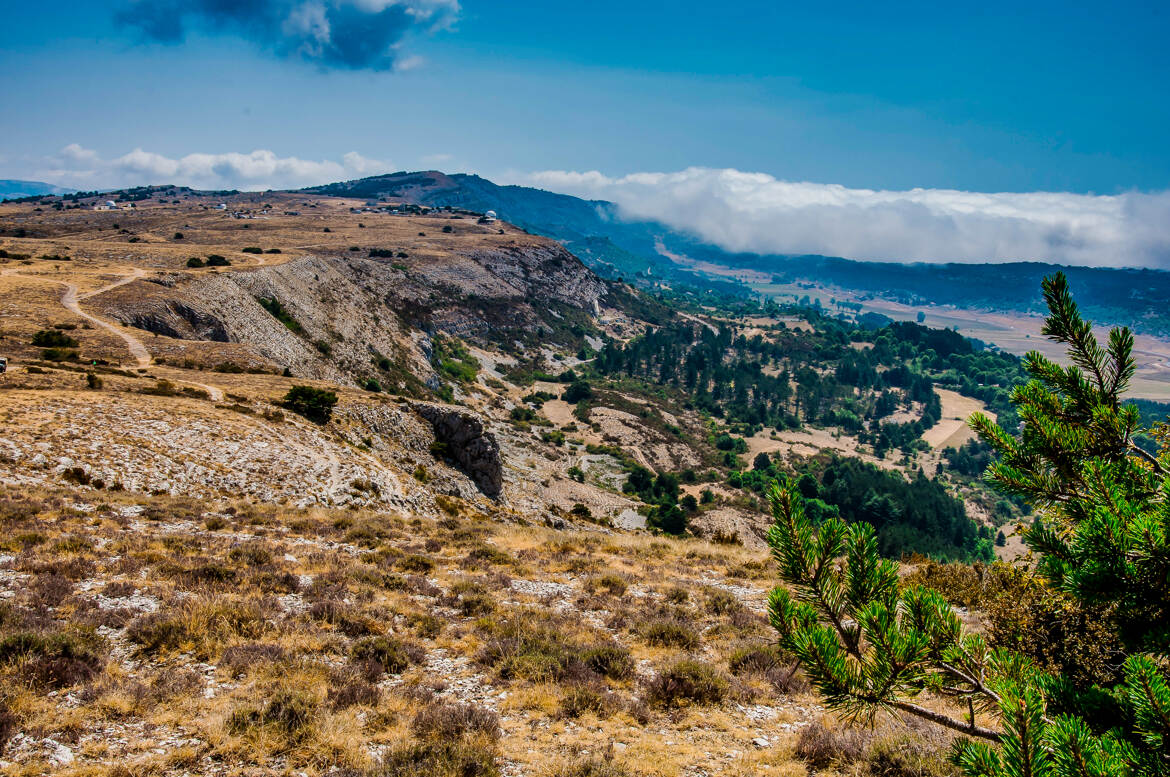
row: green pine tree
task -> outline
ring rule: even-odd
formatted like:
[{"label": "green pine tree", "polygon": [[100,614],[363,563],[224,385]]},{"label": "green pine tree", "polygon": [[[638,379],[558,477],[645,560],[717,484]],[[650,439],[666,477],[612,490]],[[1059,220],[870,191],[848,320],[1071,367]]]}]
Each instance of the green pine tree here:
[{"label": "green pine tree", "polygon": [[963,631],[959,618],[939,592],[920,586],[899,587],[896,563],[880,559],[873,527],[830,518],[816,526],[805,515],[803,497],[791,483],[771,486],[769,494],[774,520],[768,539],[784,582],[770,596],[769,614],[782,646],[794,654],[827,704],[849,720],[867,722],[881,712],[914,715],[961,733],[954,759],[968,775],[1029,777],[1170,776],[1170,453],[1167,427],[1150,430],[1161,446],[1155,456],[1135,445],[1139,414],[1120,400],[1134,374],[1133,337],[1127,328],[1113,329],[1103,348],[1073,302],[1063,274],[1044,280],[1044,294],[1050,313],[1042,332],[1067,347],[1071,366],[1063,367],[1033,351],[1023,362],[1031,380],[1012,391],[1022,428],[1016,433],[1000,428],[982,413],[971,417],[972,428],[999,453],[985,477],[998,488],[1031,504],[1040,518],[1022,536],[1037,558],[1039,573],[1049,588],[1102,615],[1122,654],[1112,680],[1089,680],[1040,671],[1028,657],[991,645],[981,636]]}]

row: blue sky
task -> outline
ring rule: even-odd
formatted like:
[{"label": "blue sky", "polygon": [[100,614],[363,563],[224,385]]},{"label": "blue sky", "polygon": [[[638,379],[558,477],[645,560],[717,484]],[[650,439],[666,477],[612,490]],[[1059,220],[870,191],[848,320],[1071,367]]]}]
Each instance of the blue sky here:
[{"label": "blue sky", "polygon": [[6,116],[0,175],[33,174],[36,161],[73,142],[111,158],[139,148],[170,156],[270,149],[279,155],[322,160],[350,151],[403,168],[439,165],[493,174],[548,169],[599,170],[610,175],[698,166],[762,171],[784,178],[876,188],[942,187],[988,191],[1052,190],[1109,193],[1131,189],[1165,189],[1170,173],[1164,134],[1170,122],[1170,15],[1162,3],[999,3],[961,4],[612,2],[569,3],[465,1],[449,29],[408,33],[403,56],[422,60],[406,73],[327,68],[266,53],[240,35],[194,29],[181,44],[140,43],[136,30],[113,21],[123,4],[64,0],[55,4],[6,3],[0,34],[0,62],[7,86],[0,93],[0,115]]},{"label": "blue sky", "polygon": [[[761,174],[782,182],[809,182],[858,189],[1054,192],[1103,195],[1158,194],[1170,188],[1170,155],[1164,137],[1170,122],[1170,15],[1164,2],[805,3],[596,0],[587,3],[418,0],[121,0],[33,4],[1,0],[0,67],[6,76],[0,94],[0,176],[88,187],[165,181],[246,188],[295,185],[399,169],[438,168],[622,199],[612,188],[632,174],[700,169]],[[600,172],[589,187],[548,172]],[[332,24],[330,37],[313,32],[311,10]]]}]

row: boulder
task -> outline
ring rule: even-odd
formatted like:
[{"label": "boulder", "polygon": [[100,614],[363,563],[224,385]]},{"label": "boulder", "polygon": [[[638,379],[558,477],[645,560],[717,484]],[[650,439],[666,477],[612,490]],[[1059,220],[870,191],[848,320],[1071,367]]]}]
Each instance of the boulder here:
[{"label": "boulder", "polygon": [[499,445],[493,434],[486,430],[480,418],[471,412],[460,408],[415,402],[410,407],[430,424],[434,432],[436,441],[444,445],[449,458],[474,481],[482,493],[493,499],[501,494],[503,483],[503,471]]}]

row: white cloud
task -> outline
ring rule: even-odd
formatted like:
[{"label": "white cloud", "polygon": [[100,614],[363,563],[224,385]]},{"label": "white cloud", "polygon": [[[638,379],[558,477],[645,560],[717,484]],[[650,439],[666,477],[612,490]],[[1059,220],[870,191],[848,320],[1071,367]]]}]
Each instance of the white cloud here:
[{"label": "white cloud", "polygon": [[597,172],[544,171],[525,176],[523,182],[562,193],[615,202],[624,218],[659,221],[727,250],[757,253],[818,254],[879,261],[995,262],[1029,260],[1081,265],[1170,267],[1170,192],[1125,194],[1105,196],[1047,192],[1023,193],[985,193],[932,189],[893,191],[851,189],[838,185],[783,181],[766,174],[726,169],[692,168],[673,173],[637,173],[614,179]]},{"label": "white cloud", "polygon": [[104,159],[94,151],[72,143],[49,161],[48,168],[37,173],[39,178],[56,184],[78,188],[113,188],[152,184],[176,184],[201,189],[233,189],[254,190],[296,188],[388,172],[393,169],[388,162],[367,158],[355,152],[345,153],[339,161],[329,160],[314,161],[291,157],[280,157],[270,150],[256,150],[249,153],[193,153],[176,159],[138,148],[115,159]]}]

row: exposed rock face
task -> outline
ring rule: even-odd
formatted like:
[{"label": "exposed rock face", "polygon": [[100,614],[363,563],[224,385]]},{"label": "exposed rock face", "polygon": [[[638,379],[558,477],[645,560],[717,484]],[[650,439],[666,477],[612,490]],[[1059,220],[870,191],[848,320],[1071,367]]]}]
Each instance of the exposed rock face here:
[{"label": "exposed rock face", "polygon": [[[167,283],[138,281],[102,294],[89,301],[105,315],[128,325],[171,338],[241,344],[275,368],[289,367],[295,375],[355,385],[375,376],[384,384],[390,377],[376,372],[371,365],[384,356],[426,385],[437,385],[430,361],[430,336],[436,333],[453,334],[488,344],[511,343],[526,335],[546,336],[573,314],[593,316],[608,293],[608,286],[559,244],[525,235],[522,243],[422,256],[409,267],[394,261],[351,256],[304,256],[275,266],[166,279]],[[275,298],[302,329],[294,333],[259,305],[258,298]]]},{"label": "exposed rock face", "polygon": [[437,441],[446,445],[449,455],[478,486],[483,494],[491,498],[497,498],[501,492],[503,483],[503,470],[499,445],[493,434],[485,429],[481,420],[475,415],[463,409],[416,402],[411,405],[412,409],[431,424]]}]

